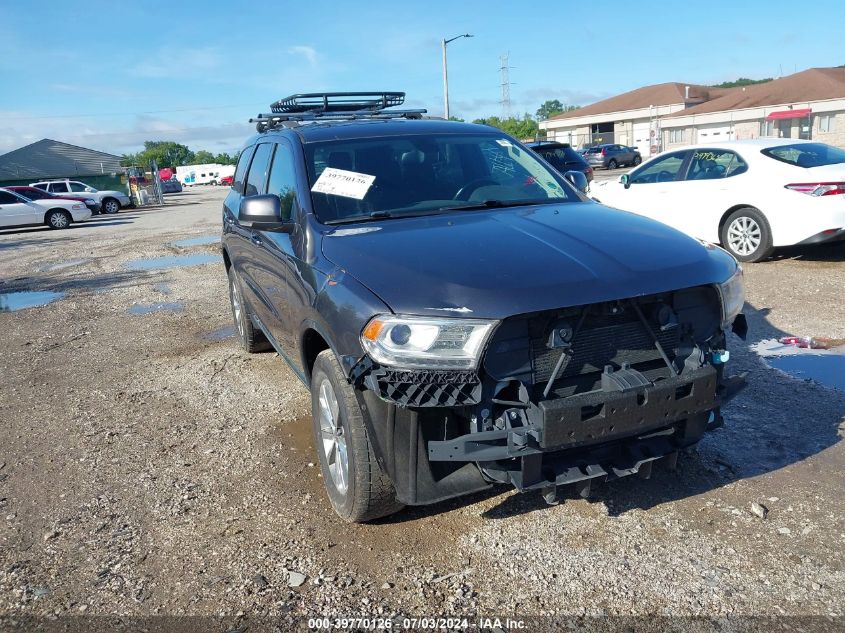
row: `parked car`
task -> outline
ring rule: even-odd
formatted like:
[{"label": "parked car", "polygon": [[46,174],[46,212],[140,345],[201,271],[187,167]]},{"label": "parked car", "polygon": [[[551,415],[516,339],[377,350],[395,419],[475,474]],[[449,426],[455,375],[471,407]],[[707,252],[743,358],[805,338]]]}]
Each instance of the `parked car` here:
[{"label": "parked car", "polygon": [[390,514],[406,504],[428,504],[505,483],[522,490],[538,489],[553,503],[564,484],[588,494],[591,481],[638,473],[645,477],[657,459],[674,460],[679,451],[722,423],[720,408],[742,385],[742,377],[725,377],[727,327],[744,334],[742,270],[728,253],[647,218],[611,210],[588,199],[513,138],[488,126],[421,118],[421,110],[396,111],[373,104],[401,104],[404,93],[365,95],[341,93],[288,96],[256,121],[259,132],[246,143],[223,208],[222,248],[234,321],[243,347],[250,352],[274,348],[311,391],[314,441],[330,503],[342,518],[359,522]]},{"label": "parked car", "polygon": [[163,194],[174,193],[179,193],[183,191],[182,187],[178,180],[174,177],[169,179],[161,181],[161,188]]},{"label": "parked car", "polygon": [[59,199],[31,200],[15,192],[4,188],[0,188],[0,227],[4,228],[44,224],[54,229],[68,228],[72,222],[81,222],[91,218],[92,211],[81,202]]},{"label": "parked car", "polygon": [[568,171],[579,171],[584,174],[590,183],[594,178],[593,169],[580,154],[577,153],[569,144],[550,141],[537,141],[525,143],[525,145],[544,159],[562,174]]},{"label": "parked car", "polygon": [[587,148],[584,153],[584,156],[589,165],[593,167],[600,167],[610,169],[616,169],[617,167],[631,165],[635,166],[640,164],[642,160],[640,152],[635,148],[617,144],[603,144]]},{"label": "parked car", "polygon": [[740,261],[755,262],[768,258],[775,248],[799,244],[815,244],[845,239],[845,150],[812,141],[766,138],[687,147],[658,155],[616,181],[606,181],[593,187],[593,196],[604,204],[656,219],[688,234],[712,242],[719,242]]},{"label": "parked car", "polygon": [[234,179],[234,175],[228,175],[230,176],[225,176],[221,177],[220,183],[222,186],[226,186],[231,187],[233,183]]},{"label": "parked car", "polygon": [[53,194],[43,190],[34,187],[24,186],[10,186],[5,189],[13,191],[31,200],[47,200],[58,199],[78,201],[83,203],[91,210],[93,215],[99,214],[101,209],[100,203],[95,199],[85,196],[65,195]]},{"label": "parked car", "polygon": [[112,190],[100,191],[81,182],[64,179],[62,180],[52,180],[33,183],[29,185],[55,194],[79,193],[96,200],[100,203],[102,212],[108,214],[118,213],[121,208],[131,206],[131,201],[128,195],[124,192]]}]

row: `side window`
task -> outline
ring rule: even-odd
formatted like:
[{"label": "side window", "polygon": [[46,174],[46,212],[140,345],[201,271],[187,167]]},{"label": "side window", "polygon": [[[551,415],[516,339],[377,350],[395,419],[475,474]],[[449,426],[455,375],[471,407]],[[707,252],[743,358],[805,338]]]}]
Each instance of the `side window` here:
[{"label": "side window", "polygon": [[294,208],[296,196],[296,178],[293,155],[291,149],[285,144],[281,143],[276,145],[276,149],[273,159],[267,189],[267,194],[275,194],[280,198],[281,206],[281,218],[286,219],[294,218]]},{"label": "side window", "polygon": [[234,190],[241,194],[244,192],[244,183],[247,169],[255,149],[254,147],[248,147],[241,154],[235,172],[232,186]]},{"label": "side window", "polygon": [[73,192],[85,192],[86,188],[82,183],[79,183],[74,182],[70,183],[70,190]]},{"label": "side window", "polygon": [[632,172],[630,179],[630,184],[641,184],[667,182],[674,181],[677,177],[683,165],[688,152],[685,151],[672,153],[657,159]]},{"label": "side window", "polygon": [[61,182],[59,183],[51,183],[49,186],[49,191],[56,193],[68,193],[68,188],[67,183]]},{"label": "side window", "polygon": [[699,149],[693,153],[686,178],[688,180],[704,180],[719,179],[739,174],[747,171],[747,165],[738,155],[731,151],[716,149]]},{"label": "side window", "polygon": [[0,205],[7,204],[12,204],[21,202],[20,200],[10,193],[4,191],[0,191]]},{"label": "side window", "polygon": [[39,183],[33,186],[37,188],[38,188],[45,191],[48,190],[48,185],[45,183]]},{"label": "side window", "polygon": [[273,144],[268,143],[264,143],[257,146],[249,171],[246,181],[244,195],[247,196],[259,195],[263,193],[267,174],[269,167],[271,154],[273,149]]}]

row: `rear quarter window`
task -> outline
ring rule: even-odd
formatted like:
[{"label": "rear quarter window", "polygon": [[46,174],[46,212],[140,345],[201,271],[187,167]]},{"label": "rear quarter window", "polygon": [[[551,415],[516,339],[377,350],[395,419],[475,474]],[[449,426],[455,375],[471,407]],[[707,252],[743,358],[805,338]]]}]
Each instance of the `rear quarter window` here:
[{"label": "rear quarter window", "polygon": [[845,150],[821,143],[795,143],[797,144],[781,145],[761,150],[762,154],[775,160],[800,167],[809,168],[834,164],[845,163]]}]

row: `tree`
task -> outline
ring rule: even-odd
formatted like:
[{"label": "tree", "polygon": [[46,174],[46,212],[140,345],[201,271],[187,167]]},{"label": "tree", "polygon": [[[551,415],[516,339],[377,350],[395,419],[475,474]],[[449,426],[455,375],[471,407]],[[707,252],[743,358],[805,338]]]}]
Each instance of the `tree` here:
[{"label": "tree", "polygon": [[453,115],[450,115],[448,120],[450,121],[461,122],[465,122],[465,120],[463,118],[457,117]]},{"label": "tree", "polygon": [[194,154],[187,146],[171,141],[146,141],[144,144],[144,149],[138,156],[139,163],[147,165],[151,160],[155,160],[159,168],[166,167],[173,167],[191,164],[194,162]]},{"label": "tree", "polygon": [[565,106],[557,99],[545,101],[538,109],[536,112],[536,116],[538,121],[546,120],[557,114],[565,111]]},{"label": "tree", "polygon": [[232,157],[232,156],[227,153],[219,153],[215,158],[213,162],[224,165],[231,165],[235,164],[235,162]]},{"label": "tree", "polygon": [[505,119],[495,116],[473,120],[473,123],[484,124],[497,128],[518,139],[532,139],[536,137],[539,131],[538,123],[532,118],[530,114],[526,113],[521,118],[511,117]]},{"label": "tree", "polygon": [[199,150],[194,154],[194,158],[192,162],[195,164],[205,164],[216,163],[218,162],[216,158],[212,153],[205,150]]},{"label": "tree", "polygon": [[139,153],[124,153],[121,158],[120,164],[124,167],[127,167],[139,164]]},{"label": "tree", "polygon": [[720,84],[709,86],[716,88],[729,88],[746,86],[764,83],[772,81],[772,78],[767,78],[756,80],[741,77],[734,81],[727,81]]}]

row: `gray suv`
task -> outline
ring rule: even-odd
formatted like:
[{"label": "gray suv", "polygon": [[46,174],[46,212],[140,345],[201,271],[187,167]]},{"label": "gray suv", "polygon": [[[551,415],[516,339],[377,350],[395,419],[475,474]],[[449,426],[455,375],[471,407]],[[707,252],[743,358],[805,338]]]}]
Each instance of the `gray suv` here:
[{"label": "gray suv", "polygon": [[603,144],[586,149],[583,156],[591,167],[600,167],[610,169],[615,169],[621,166],[631,165],[635,166],[643,162],[639,151],[635,148],[617,144]]}]

